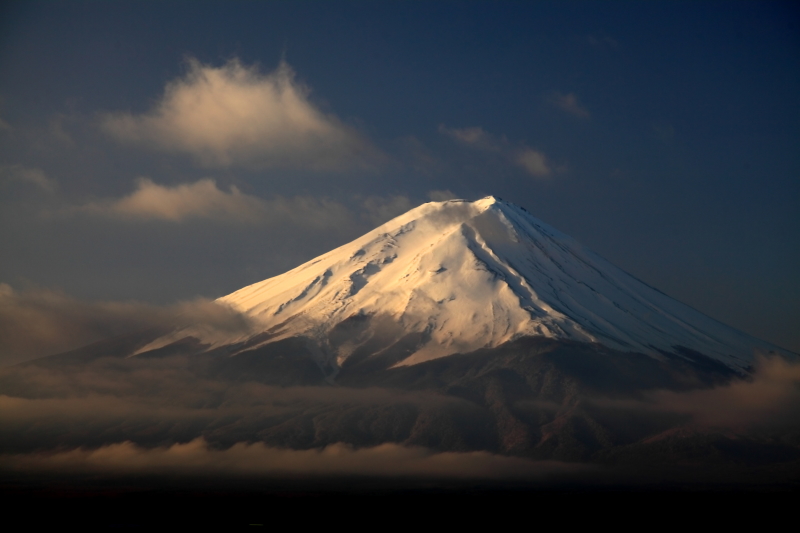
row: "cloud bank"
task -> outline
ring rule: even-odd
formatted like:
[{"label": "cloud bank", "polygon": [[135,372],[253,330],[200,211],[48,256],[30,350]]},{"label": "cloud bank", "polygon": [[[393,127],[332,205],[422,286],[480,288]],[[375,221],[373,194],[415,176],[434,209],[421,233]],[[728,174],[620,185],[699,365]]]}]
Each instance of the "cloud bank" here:
[{"label": "cloud bank", "polygon": [[[678,392],[653,392],[624,399],[596,396],[583,389],[567,401],[540,399],[503,402],[495,381],[487,383],[486,396],[457,395],[438,389],[425,390],[375,387],[277,385],[263,380],[263,365],[280,362],[273,370],[283,375],[291,371],[290,360],[301,363],[305,355],[296,346],[286,353],[261,352],[232,375],[228,357],[190,353],[132,358],[108,345],[107,351],[81,351],[77,357],[37,362],[18,367],[0,369],[0,472],[71,474],[257,477],[309,477],[362,476],[507,480],[598,479],[610,473],[600,465],[636,457],[669,462],[671,450],[691,449],[687,461],[716,461],[720,452],[731,460],[760,461],[748,448],[776,454],[774,462],[796,461],[798,446],[795,439],[800,418],[800,366],[777,358],[760,361],[752,379],[707,389]],[[500,434],[522,439],[529,431],[536,458],[581,461],[568,465],[555,461],[535,461],[499,455],[504,445]],[[597,460],[564,452],[594,442]],[[587,431],[585,424],[599,424],[599,442],[578,431]]]},{"label": "cloud bank", "polygon": [[16,291],[8,284],[0,283],[0,366],[8,365],[81,347],[95,341],[148,328],[168,328],[197,323],[213,329],[244,331],[249,325],[244,317],[232,310],[205,299],[198,299],[169,306],[158,306],[135,302],[93,302],[74,299],[59,291],[36,289],[25,291]]},{"label": "cloud bank", "polygon": [[736,381],[727,386],[681,393],[666,391],[659,392],[652,397],[658,409],[670,412],[690,413],[697,425],[715,428],[740,429],[751,427],[794,426],[800,421],[800,363],[791,363],[778,357],[758,359],[755,377],[750,381]]},{"label": "cloud bank", "polygon": [[283,61],[273,73],[263,74],[254,66],[249,68],[235,59],[220,67],[205,65],[190,59],[188,71],[184,77],[167,84],[164,94],[154,108],[145,114],[117,113],[105,115],[102,119],[102,128],[119,141],[137,144],[164,151],[189,154],[204,166],[217,167],[243,166],[261,168],[298,168],[316,170],[338,170],[369,166],[375,163],[379,157],[377,150],[355,131],[333,115],[324,113],[310,102],[308,88],[297,82],[294,71]]},{"label": "cloud bank", "polygon": [[101,473],[113,474],[254,477],[326,477],[359,476],[405,478],[462,479],[539,479],[561,474],[575,474],[595,470],[586,466],[549,461],[534,461],[482,452],[436,452],[423,447],[410,447],[386,443],[374,447],[357,449],[347,444],[335,443],[320,449],[300,450],[267,447],[262,443],[237,443],[224,451],[210,448],[204,439],[199,438],[185,444],[174,444],[168,447],[146,449],[127,442],[105,446],[94,450],[77,449],[51,454],[18,454],[0,455],[0,469],[28,472]]}]

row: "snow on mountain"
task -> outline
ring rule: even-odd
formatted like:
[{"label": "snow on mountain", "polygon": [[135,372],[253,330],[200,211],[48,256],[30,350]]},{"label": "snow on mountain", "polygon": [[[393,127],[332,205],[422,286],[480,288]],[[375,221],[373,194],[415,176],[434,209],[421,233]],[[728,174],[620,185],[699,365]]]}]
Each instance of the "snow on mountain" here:
[{"label": "snow on mountain", "polygon": [[[417,334],[409,356],[397,364],[409,365],[448,355],[496,346],[523,336],[535,335],[602,344],[618,350],[640,352],[657,357],[685,346],[734,368],[748,368],[757,352],[789,353],[716,321],[650,287],[517,206],[491,196],[474,202],[459,200],[426,203],[390,221],[363,236],[283,274],[249,286],[217,300],[249,315],[268,342],[298,336],[312,339],[325,358],[340,364],[360,346],[381,336],[383,348],[411,334]],[[358,324],[344,340],[333,342],[336,333],[349,323]]]}]

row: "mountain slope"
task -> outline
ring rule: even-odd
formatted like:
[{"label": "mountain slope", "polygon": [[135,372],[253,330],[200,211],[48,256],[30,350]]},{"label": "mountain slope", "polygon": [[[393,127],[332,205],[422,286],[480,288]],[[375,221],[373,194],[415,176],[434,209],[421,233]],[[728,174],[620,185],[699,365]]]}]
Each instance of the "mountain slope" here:
[{"label": "mountain slope", "polygon": [[[639,352],[660,358],[665,352],[681,354],[697,351],[739,371],[750,366],[756,353],[789,353],[720,323],[650,287],[517,206],[492,196],[473,202],[457,200],[424,204],[351,242],[279,276],[249,286],[217,300],[250,316],[265,343],[293,337],[309,338],[321,358],[337,369],[355,352],[393,353],[393,365],[410,365],[456,353],[497,346],[528,335],[601,344],[617,350]],[[234,340],[207,339],[213,345]]]}]

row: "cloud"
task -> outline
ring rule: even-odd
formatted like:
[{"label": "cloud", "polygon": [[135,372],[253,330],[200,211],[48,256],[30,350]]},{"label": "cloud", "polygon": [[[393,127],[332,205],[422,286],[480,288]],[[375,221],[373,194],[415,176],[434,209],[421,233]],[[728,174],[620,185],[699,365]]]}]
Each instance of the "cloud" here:
[{"label": "cloud", "polygon": [[229,193],[220,190],[213,179],[203,179],[193,183],[183,184],[172,187],[160,185],[147,178],[139,178],[136,183],[136,189],[132,194],[117,200],[108,200],[104,202],[86,204],[82,209],[91,212],[128,218],[164,220],[176,222],[191,218],[212,218],[248,222],[256,221],[263,217],[266,207],[264,202],[258,198],[241,193],[235,186],[231,186]]},{"label": "cloud", "polygon": [[446,135],[462,143],[474,145],[479,145],[485,148],[495,147],[496,143],[488,133],[480,127],[454,128],[449,128],[440,123],[438,130],[440,133]]},{"label": "cloud", "polygon": [[788,435],[797,432],[800,427],[800,362],[787,360],[780,357],[757,358],[754,373],[747,379],[735,379],[729,383],[711,388],[698,388],[684,391],[658,390],[645,393],[640,400],[614,400],[606,398],[587,397],[586,402],[598,406],[608,414],[616,412],[620,423],[630,428],[635,427],[635,420],[655,420],[664,416],[681,422],[676,425],[673,421],[666,432],[652,435],[647,439],[653,441],[673,435],[676,427],[690,432],[710,434],[720,432],[725,434],[761,438],[765,435]]},{"label": "cloud", "polygon": [[31,168],[20,165],[6,165],[0,167],[0,183],[26,183],[34,186],[47,193],[54,193],[57,188],[57,182],[45,174],[41,169],[35,168]]},{"label": "cloud", "polygon": [[796,362],[792,363],[778,357],[758,359],[753,379],[749,381],[736,381],[727,386],[679,393],[664,391],[654,394],[652,398],[658,410],[691,414],[696,423],[704,426],[740,429],[751,426],[781,426],[786,424],[795,425],[800,421],[800,365]]},{"label": "cloud", "polygon": [[309,89],[296,81],[295,72],[283,61],[273,73],[263,74],[254,66],[249,68],[235,59],[220,67],[204,65],[191,59],[185,76],[168,84],[162,97],[155,107],[145,114],[117,113],[104,115],[101,127],[119,141],[138,144],[165,151],[190,154],[204,166],[218,167],[241,166],[264,168],[299,168],[317,170],[335,170],[371,166],[380,158],[378,151],[353,129],[334,116],[320,111],[308,99]]},{"label": "cloud", "polygon": [[459,198],[459,196],[447,189],[443,190],[432,190],[427,193],[428,198],[432,201],[439,202]]},{"label": "cloud", "polygon": [[152,449],[145,449],[128,442],[105,446],[95,450],[76,449],[52,454],[26,454],[0,455],[0,468],[22,472],[45,471],[110,473],[114,474],[258,477],[327,477],[355,476],[448,479],[541,479],[557,475],[582,473],[596,469],[552,461],[534,461],[491,454],[486,452],[438,453],[423,447],[408,447],[395,444],[384,444],[369,448],[356,449],[343,443],[331,444],[321,449],[297,450],[268,447],[261,443],[251,444],[240,442],[225,450],[211,449],[202,437],[187,443]]},{"label": "cloud", "polygon": [[549,99],[550,103],[556,107],[576,117],[586,119],[590,118],[590,114],[588,110],[579,103],[577,96],[573,93],[563,94],[556,91]]},{"label": "cloud", "polygon": [[374,196],[368,197],[362,201],[363,213],[363,218],[367,220],[374,228],[416,207],[417,203],[413,203],[407,196],[400,195],[386,197]]},{"label": "cloud", "polygon": [[538,178],[550,177],[553,173],[553,169],[546,155],[541,151],[522,145],[514,146],[504,137],[498,138],[488,133],[480,127],[452,128],[440,125],[438,130],[441,134],[445,135],[466,146],[485,152],[499,155],[508,162],[523,169],[529,174]]},{"label": "cloud", "polygon": [[530,174],[536,177],[546,177],[551,175],[552,171],[548,163],[546,156],[541,152],[528,148],[527,148],[520,151],[517,155],[515,160],[517,164],[526,170]]},{"label": "cloud", "polygon": [[279,196],[267,200],[243,193],[235,186],[231,186],[228,192],[219,189],[215,181],[209,178],[173,186],[160,185],[147,178],[139,178],[136,182],[136,191],[122,198],[93,201],[68,211],[118,218],[138,220],[158,220],[170,222],[181,222],[192,219],[204,219],[269,226],[288,224],[304,227],[319,228],[334,226],[352,226],[354,216],[346,206],[334,200],[301,196],[287,198]]},{"label": "cloud", "polygon": [[94,302],[77,300],[59,291],[36,289],[21,292],[4,283],[0,283],[0,365],[7,365],[80,347],[95,341],[148,328],[162,328],[179,327],[185,324],[199,324],[226,331],[246,329],[249,325],[243,317],[234,311],[203,298],[170,306],[157,306],[134,302]]},{"label": "cloud", "polygon": [[[404,390],[398,388],[331,386],[276,386],[259,382],[265,364],[283,376],[303,367],[302,351],[255,352],[238,366],[239,374],[231,374],[223,364],[237,364],[238,356],[186,354],[157,357],[126,357],[111,345],[106,353],[94,348],[88,358],[82,351],[70,362],[64,359],[0,369],[0,472],[123,475],[314,477],[358,475],[389,477],[520,480],[553,479],[585,480],[610,473],[591,466],[534,461],[499,455],[502,435],[532,436],[528,450],[540,457],[598,461],[644,450],[645,456],[659,460],[658,438],[675,438],[675,448],[699,446],[701,467],[717,435],[747,445],[735,457],[759,461],[759,452],[748,452],[748,445],[769,452],[785,437],[776,463],[797,457],[796,434],[800,417],[800,366],[777,359],[761,360],[752,379],[704,390],[644,392],[627,399],[596,397],[572,382],[568,399],[538,393],[526,400],[509,402],[507,411],[498,404],[485,405],[481,389],[467,384],[458,396],[441,390]],[[513,432],[498,432],[505,424],[517,424]],[[592,458],[584,454],[592,450],[600,453]],[[468,389],[478,396],[463,397]]]}]

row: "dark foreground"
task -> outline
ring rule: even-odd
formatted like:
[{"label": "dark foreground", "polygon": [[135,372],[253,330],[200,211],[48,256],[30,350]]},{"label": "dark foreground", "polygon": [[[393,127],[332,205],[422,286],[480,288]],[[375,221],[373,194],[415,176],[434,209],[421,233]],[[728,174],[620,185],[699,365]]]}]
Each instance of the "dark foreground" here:
[{"label": "dark foreground", "polygon": [[340,527],[360,529],[458,527],[504,528],[529,524],[560,524],[595,526],[600,522],[614,523],[614,527],[627,526],[641,527],[673,525],[683,527],[687,522],[737,526],[747,523],[769,523],[792,515],[798,484],[766,486],[668,483],[634,487],[630,485],[533,487],[524,485],[474,483],[344,480],[314,482],[285,481],[229,484],[206,480],[190,486],[173,481],[139,479],[74,484],[66,482],[39,485],[30,482],[0,487],[0,497],[10,514],[26,517],[26,525],[37,530],[61,530],[69,525],[87,530],[124,529],[226,529]]}]

